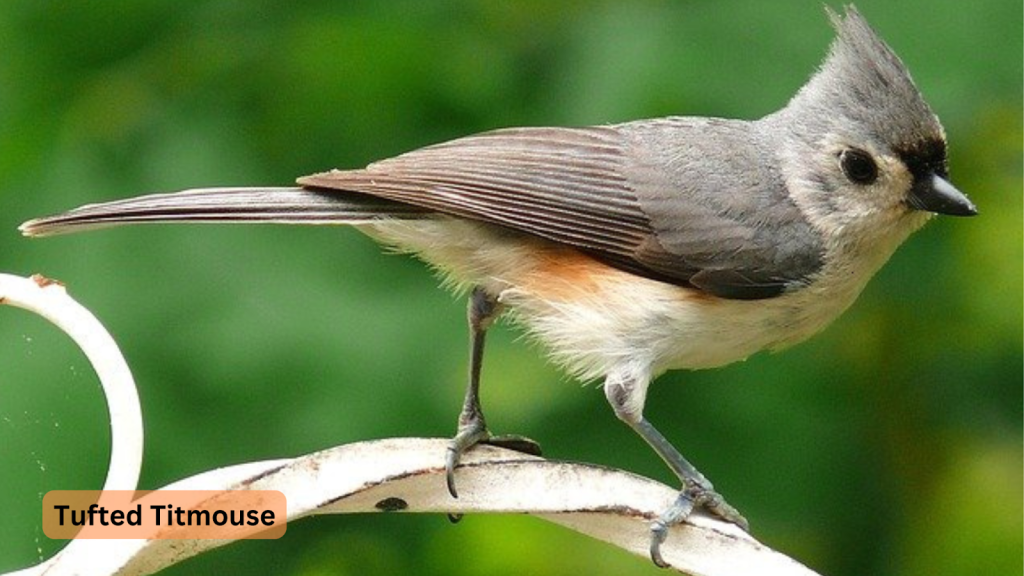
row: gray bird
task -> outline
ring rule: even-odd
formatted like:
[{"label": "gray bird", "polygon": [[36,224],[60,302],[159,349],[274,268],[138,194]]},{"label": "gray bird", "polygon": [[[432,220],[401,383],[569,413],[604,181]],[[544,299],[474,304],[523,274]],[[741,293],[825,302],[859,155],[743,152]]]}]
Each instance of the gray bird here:
[{"label": "gray bird", "polygon": [[651,556],[658,565],[666,565],[658,550],[669,528],[699,507],[746,528],[746,521],[642,414],[650,381],[666,370],[712,368],[740,360],[758,351],[792,346],[821,330],[847,308],[897,247],[935,213],[959,216],[976,215],[976,207],[948,181],[945,133],[899,59],[851,6],[843,16],[828,12],[839,35],[820,69],[783,109],[755,121],[694,117],[671,117],[584,128],[516,128],[493,131],[430,146],[352,170],[334,170],[297,179],[299,187],[197,189],[91,205],[21,225],[24,235],[41,236],[130,223],[171,222],[256,222],[351,225],[386,245],[414,254],[444,273],[446,284],[468,293],[471,352],[469,384],[455,436],[445,457],[449,490],[456,497],[455,472],[461,453],[480,442],[501,442],[489,432],[477,397],[486,329],[505,310],[570,373],[582,379],[603,378],[605,394],[617,417],[634,429],[668,465],[683,484],[677,501],[652,524]]}]

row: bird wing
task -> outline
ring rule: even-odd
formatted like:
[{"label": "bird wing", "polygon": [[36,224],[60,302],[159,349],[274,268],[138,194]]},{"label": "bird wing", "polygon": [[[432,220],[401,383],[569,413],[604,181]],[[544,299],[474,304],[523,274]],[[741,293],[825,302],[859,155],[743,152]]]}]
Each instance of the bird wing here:
[{"label": "bird wing", "polygon": [[666,202],[647,190],[661,168],[652,167],[636,175],[632,135],[620,125],[579,128],[517,128],[492,131],[423,148],[355,170],[334,170],[297,179],[301,186],[319,190],[341,190],[363,193],[447,214],[499,225],[580,249],[616,267],[650,278],[699,289],[725,298],[754,299],[776,296],[794,281],[805,278],[807,270],[793,272],[777,261],[770,245],[758,246],[757,227],[729,216],[730,206],[700,200],[697,196],[711,194],[723,197],[731,191],[657,185],[673,202]]}]

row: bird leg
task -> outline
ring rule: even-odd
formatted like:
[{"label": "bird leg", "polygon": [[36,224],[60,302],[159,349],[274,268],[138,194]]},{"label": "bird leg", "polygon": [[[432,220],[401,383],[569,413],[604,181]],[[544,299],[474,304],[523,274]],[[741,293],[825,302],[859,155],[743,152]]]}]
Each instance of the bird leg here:
[{"label": "bird leg", "polygon": [[726,521],[735,524],[745,531],[749,530],[747,520],[717,493],[710,482],[651,424],[641,415],[647,382],[638,383],[636,378],[623,378],[613,373],[605,380],[605,393],[617,417],[626,423],[646,441],[662,459],[683,484],[676,501],[654,521],[651,528],[650,554],[653,562],[660,567],[668,567],[660,552],[660,547],[667,537],[669,527],[685,520],[695,507],[701,508]]},{"label": "bird leg", "polygon": [[519,436],[492,436],[487,428],[479,397],[479,386],[486,331],[495,318],[501,313],[501,306],[496,297],[488,293],[481,287],[475,287],[470,295],[467,314],[470,333],[470,354],[469,381],[462,410],[459,417],[457,433],[449,443],[446,454],[446,479],[449,492],[454,498],[458,497],[454,479],[454,471],[462,454],[476,444],[484,443],[507,448],[534,455],[540,455],[540,447],[532,440]]}]

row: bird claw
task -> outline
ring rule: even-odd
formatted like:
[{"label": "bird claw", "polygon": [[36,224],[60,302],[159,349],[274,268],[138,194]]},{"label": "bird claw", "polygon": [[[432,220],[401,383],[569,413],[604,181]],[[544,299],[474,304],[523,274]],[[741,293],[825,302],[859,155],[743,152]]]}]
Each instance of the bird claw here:
[{"label": "bird claw", "polygon": [[675,502],[652,523],[651,531],[650,555],[654,564],[662,569],[670,566],[664,559],[661,553],[661,546],[667,538],[669,527],[682,522],[688,518],[695,508],[701,508],[725,521],[736,525],[745,532],[749,532],[749,525],[746,519],[733,507],[726,502],[723,497],[712,489],[701,486],[691,486],[683,489],[679,494]]},{"label": "bird claw", "polygon": [[660,550],[661,546],[667,538],[668,530],[668,525],[660,519],[652,522],[651,531],[650,556],[654,564],[660,568],[667,568],[671,566],[663,559]]},{"label": "bird claw", "polygon": [[491,437],[482,420],[474,420],[465,425],[460,427],[456,435],[449,443],[446,453],[445,467],[447,488],[452,498],[458,498],[455,482],[454,473],[462,454],[473,446]]},{"label": "bird claw", "polygon": [[[462,454],[477,444],[485,444],[508,449],[534,456],[541,456],[541,450],[540,445],[531,439],[522,436],[512,435],[491,436],[481,420],[472,420],[460,428],[456,435],[449,443],[446,453],[445,467],[447,488],[453,498],[458,498],[454,475]],[[449,515],[454,522],[458,520],[453,515]]]},{"label": "bird claw", "polygon": [[539,444],[535,441],[529,438],[518,435],[503,435],[499,436],[494,436],[479,442],[480,443],[507,449],[533,456],[542,456],[542,450]]}]

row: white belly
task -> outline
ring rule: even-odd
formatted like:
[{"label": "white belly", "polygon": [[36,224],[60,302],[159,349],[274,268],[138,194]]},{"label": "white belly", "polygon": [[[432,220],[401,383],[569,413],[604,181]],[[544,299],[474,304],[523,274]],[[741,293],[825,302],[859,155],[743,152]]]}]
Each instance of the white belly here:
[{"label": "white belly", "polygon": [[454,219],[440,218],[435,220],[387,221],[360,228],[384,243],[415,254],[444,273],[447,283],[459,290],[480,284],[498,297],[512,313],[514,319],[547,348],[554,360],[581,379],[599,378],[626,364],[645,365],[653,375],[674,368],[709,368],[734,362],[766,348],[777,348],[803,341],[823,328],[851,304],[872,274],[888,256],[870,264],[870,270],[844,270],[831,282],[823,281],[802,290],[771,299],[753,301],[727,300],[710,296],[695,290],[643,278],[599,263],[582,253],[487,225]]}]

